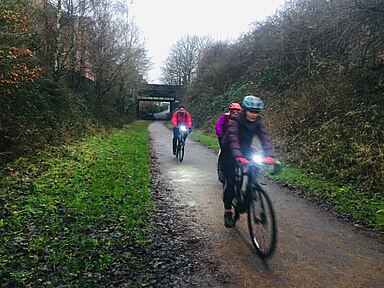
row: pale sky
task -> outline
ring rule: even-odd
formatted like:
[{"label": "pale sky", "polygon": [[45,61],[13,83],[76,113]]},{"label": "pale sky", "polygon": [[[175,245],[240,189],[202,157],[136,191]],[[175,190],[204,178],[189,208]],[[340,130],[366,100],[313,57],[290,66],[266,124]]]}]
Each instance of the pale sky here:
[{"label": "pale sky", "polygon": [[235,40],[252,27],[251,24],[256,21],[261,21],[267,17],[273,15],[277,9],[284,5],[285,0],[171,0],[133,0],[132,4],[134,21],[139,28],[145,43],[147,51],[153,65],[152,69],[147,76],[147,82],[154,84],[160,84],[160,77],[161,71],[160,67],[166,59],[170,51],[171,46],[176,43],[179,39],[186,35],[209,36],[215,40]]}]

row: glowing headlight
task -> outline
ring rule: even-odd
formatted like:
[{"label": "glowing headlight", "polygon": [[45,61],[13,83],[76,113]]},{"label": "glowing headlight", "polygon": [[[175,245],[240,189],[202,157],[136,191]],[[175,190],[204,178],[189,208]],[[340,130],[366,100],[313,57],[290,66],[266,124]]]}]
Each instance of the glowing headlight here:
[{"label": "glowing headlight", "polygon": [[258,154],[254,155],[253,154],[252,159],[253,161],[259,164],[262,164],[263,162],[263,157],[260,155],[256,155]]},{"label": "glowing headlight", "polygon": [[185,131],[188,129],[184,126],[180,126],[180,131],[184,132]]}]

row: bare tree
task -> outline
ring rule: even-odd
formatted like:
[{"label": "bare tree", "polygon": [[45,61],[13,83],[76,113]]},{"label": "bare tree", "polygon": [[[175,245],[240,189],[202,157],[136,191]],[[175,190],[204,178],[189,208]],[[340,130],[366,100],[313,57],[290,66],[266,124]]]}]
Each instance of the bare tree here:
[{"label": "bare tree", "polygon": [[98,107],[102,100],[113,89],[117,87],[138,85],[141,76],[148,68],[148,60],[146,53],[140,40],[140,36],[136,27],[133,22],[129,20],[129,9],[125,2],[117,2],[112,6],[108,0],[100,0],[93,4],[93,17],[94,21],[92,43],[91,43],[93,56],[92,65],[95,77],[95,103]]},{"label": "bare tree", "polygon": [[203,48],[207,46],[211,41],[208,37],[202,37],[190,35],[187,35],[178,40],[171,48],[171,50],[165,62],[161,68],[162,72],[162,81],[167,84],[176,85],[186,85],[190,83],[194,77],[195,77],[199,61],[201,57]]}]

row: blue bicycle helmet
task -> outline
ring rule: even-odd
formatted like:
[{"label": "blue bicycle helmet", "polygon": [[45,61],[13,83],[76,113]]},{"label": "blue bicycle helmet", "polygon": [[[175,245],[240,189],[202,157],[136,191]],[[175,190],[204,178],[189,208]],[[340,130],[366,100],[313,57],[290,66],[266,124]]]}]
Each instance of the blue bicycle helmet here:
[{"label": "blue bicycle helmet", "polygon": [[259,97],[251,95],[247,95],[249,96],[245,96],[243,100],[243,105],[244,109],[253,111],[260,112],[264,109],[264,103]]}]

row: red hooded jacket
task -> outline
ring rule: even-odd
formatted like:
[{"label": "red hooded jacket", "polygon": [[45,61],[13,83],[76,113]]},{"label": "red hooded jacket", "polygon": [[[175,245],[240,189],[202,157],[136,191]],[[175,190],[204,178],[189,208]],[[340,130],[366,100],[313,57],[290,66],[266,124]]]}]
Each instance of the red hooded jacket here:
[{"label": "red hooded jacket", "polygon": [[172,127],[177,127],[183,124],[187,125],[188,128],[192,128],[192,121],[189,112],[185,111],[184,114],[177,111],[173,114],[172,121]]}]

